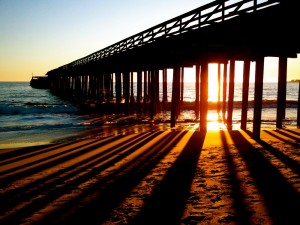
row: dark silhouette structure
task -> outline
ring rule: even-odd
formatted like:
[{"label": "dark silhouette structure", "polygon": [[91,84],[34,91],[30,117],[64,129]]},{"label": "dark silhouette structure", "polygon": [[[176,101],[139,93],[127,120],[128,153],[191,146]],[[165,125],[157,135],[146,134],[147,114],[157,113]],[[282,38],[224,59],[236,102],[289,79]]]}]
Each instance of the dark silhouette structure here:
[{"label": "dark silhouette structure", "polygon": [[[300,23],[298,0],[269,0],[265,1],[251,0],[215,0],[208,4],[148,29],[94,53],[52,70],[47,73],[51,83],[51,90],[56,94],[74,99],[91,100],[99,102],[102,108],[114,106],[114,109],[128,114],[134,109],[138,111],[149,111],[152,119],[159,109],[160,105],[166,103],[167,99],[166,81],[167,83],[166,69],[173,68],[173,78],[171,112],[171,127],[175,126],[183,91],[183,67],[196,66],[196,87],[195,110],[196,118],[200,118],[200,131],[207,131],[208,91],[208,63],[224,64],[223,74],[219,73],[219,77],[223,76],[223,93],[222,106],[217,107],[222,110],[223,116],[230,130],[232,125],[233,100],[234,92],[235,60],[244,60],[243,99],[241,122],[241,128],[246,130],[247,116],[250,61],[255,61],[255,94],[254,105],[253,134],[255,138],[260,138],[264,62],[264,57],[270,56],[279,57],[277,128],[281,128],[285,109],[287,58],[295,58],[300,51],[300,42],[296,31]],[[159,71],[162,71],[163,94],[162,103],[159,99]],[[133,72],[137,73],[137,93],[133,94]],[[226,73],[229,65],[229,74]]]}]

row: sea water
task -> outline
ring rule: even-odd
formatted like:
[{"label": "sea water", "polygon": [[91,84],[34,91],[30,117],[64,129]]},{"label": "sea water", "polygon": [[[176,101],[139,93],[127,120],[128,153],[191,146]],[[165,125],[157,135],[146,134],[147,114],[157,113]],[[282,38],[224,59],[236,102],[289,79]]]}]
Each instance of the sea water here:
[{"label": "sea water", "polygon": [[[277,103],[278,87],[278,83],[263,83],[263,101],[261,119],[261,129],[274,129],[276,125]],[[299,87],[299,83],[293,82],[287,82],[286,105],[286,111],[285,118],[283,121],[283,127],[296,127],[297,115],[298,97]],[[243,83],[235,83],[234,88],[234,104],[232,120],[233,124],[233,129],[240,129],[241,114],[242,100]],[[254,84],[255,83],[250,83],[249,86],[248,100],[247,123],[247,129],[252,129],[253,127]],[[195,83],[184,83],[184,101],[194,101],[195,97]],[[213,122],[223,115],[217,114],[216,109],[208,111],[208,121]],[[213,92],[209,92],[208,99],[210,105],[215,103],[217,94]],[[193,111],[188,111],[191,113],[182,113],[182,118],[190,119],[194,116]],[[172,100],[171,99],[172,83],[168,83],[168,101]],[[222,102],[223,94],[221,89],[220,95],[220,99]],[[160,87],[161,94],[162,96],[162,88]],[[227,99],[228,97],[228,87],[227,89]],[[214,125],[211,129],[215,129]]]},{"label": "sea water", "polygon": [[[0,149],[11,147],[28,146],[32,145],[53,143],[62,139],[79,137],[91,129],[98,128],[105,125],[105,117],[85,111],[83,112],[77,107],[71,103],[54,95],[47,89],[35,89],[30,86],[28,82],[0,82]],[[265,83],[263,93],[262,128],[275,128],[276,118],[277,83]],[[296,128],[299,83],[287,82],[287,104],[286,115],[283,126]],[[235,103],[233,114],[233,127],[238,129],[240,125],[241,113],[242,87],[242,83],[235,83]],[[251,129],[253,120],[253,112],[254,86],[251,82],[249,89],[249,98],[248,121],[247,128]],[[191,102],[195,100],[195,83],[185,83],[184,90],[184,101]],[[179,119],[182,121],[193,121],[195,118],[194,110],[187,110],[183,109]],[[211,122],[217,121],[218,117],[215,110],[209,109],[208,120]],[[168,101],[171,101],[172,89],[171,83],[168,83]],[[159,114],[165,119],[169,119],[170,115],[169,111],[164,111]],[[162,89],[160,84],[160,99],[162,99]],[[136,84],[134,84],[134,93],[136,93]],[[211,96],[209,96],[209,101],[212,101]]]},{"label": "sea water", "polygon": [[61,99],[56,96],[52,95],[48,89],[35,89],[30,86],[28,82],[0,82],[0,148],[11,147],[26,146],[40,144],[46,144],[56,139],[65,138],[78,134],[82,129],[83,120],[79,115],[79,109],[74,106],[70,103]]}]

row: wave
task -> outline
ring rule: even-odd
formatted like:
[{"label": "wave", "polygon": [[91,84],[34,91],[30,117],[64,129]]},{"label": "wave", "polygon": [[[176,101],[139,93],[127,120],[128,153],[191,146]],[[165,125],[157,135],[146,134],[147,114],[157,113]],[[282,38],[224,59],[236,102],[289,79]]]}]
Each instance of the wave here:
[{"label": "wave", "polygon": [[54,114],[75,113],[79,111],[78,108],[72,105],[62,104],[58,104],[38,103],[34,103],[28,102],[24,104],[0,104],[0,114],[8,114],[12,115],[21,114],[48,114],[46,113]]},{"label": "wave", "polygon": [[[0,104],[0,115],[6,115],[29,114],[33,114],[31,115],[38,114],[75,114],[80,112],[80,108],[70,104],[53,104],[33,102],[28,102],[24,104]],[[262,105],[263,103],[263,108],[277,108],[277,100],[263,100]],[[181,109],[193,110],[195,106],[195,101],[184,101],[181,105]],[[298,101],[288,100],[286,103],[286,108],[298,108]],[[208,101],[208,109],[218,109],[218,102]],[[171,106],[171,101],[166,103],[161,103],[161,108],[165,110],[170,110]],[[234,101],[233,106],[236,109],[242,109],[242,101]],[[248,108],[254,108],[254,101],[250,100],[248,103]],[[222,108],[222,101],[220,105]]]},{"label": "wave", "polygon": [[0,127],[0,132],[9,132],[18,131],[18,132],[22,131],[26,131],[39,130],[46,131],[65,128],[71,129],[69,128],[77,128],[82,127],[82,123],[73,121],[72,122],[68,121],[64,123],[62,120],[58,121],[55,123],[50,123],[50,121],[44,121],[44,123],[39,123],[33,120],[31,120],[31,123],[23,123],[23,125],[20,121],[18,124],[7,124],[9,125],[4,124],[4,125]]}]

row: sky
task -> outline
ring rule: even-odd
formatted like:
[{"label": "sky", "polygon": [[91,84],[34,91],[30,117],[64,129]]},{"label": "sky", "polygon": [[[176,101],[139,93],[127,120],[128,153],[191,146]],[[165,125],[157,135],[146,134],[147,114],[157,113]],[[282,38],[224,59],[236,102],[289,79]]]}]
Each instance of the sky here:
[{"label": "sky", "polygon": [[[22,0],[0,0],[0,81],[29,81],[33,75],[44,75],[49,71],[83,57],[151,27],[210,2],[213,0],[127,0]],[[265,63],[265,81],[277,81],[278,58],[266,58]],[[288,59],[288,80],[293,79],[300,79],[300,54],[298,54],[298,59]]]}]

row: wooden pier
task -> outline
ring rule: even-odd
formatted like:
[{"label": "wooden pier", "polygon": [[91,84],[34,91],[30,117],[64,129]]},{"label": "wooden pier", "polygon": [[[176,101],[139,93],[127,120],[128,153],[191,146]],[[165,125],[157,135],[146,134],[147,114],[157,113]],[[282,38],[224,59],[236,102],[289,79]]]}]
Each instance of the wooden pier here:
[{"label": "wooden pier", "polygon": [[[264,70],[264,57],[270,56],[279,58],[278,79],[278,99],[276,127],[281,128],[285,113],[287,66],[287,59],[297,57],[297,53],[300,53],[300,42],[295,32],[300,21],[298,4],[296,0],[271,0],[262,2],[255,0],[243,0],[237,1],[227,0],[215,1],[148,29],[92,54],[47,72],[51,85],[51,90],[56,94],[74,100],[96,103],[102,106],[101,110],[107,110],[111,112],[121,112],[127,115],[138,112],[148,112],[152,120],[160,109],[169,104],[171,112],[170,125],[174,127],[180,111],[184,93],[184,67],[195,67],[195,118],[199,119],[200,130],[205,132],[207,128],[209,63],[218,63],[218,85],[219,89],[218,98],[218,111],[222,112],[222,117],[228,129],[232,129],[232,120],[234,97],[235,61],[244,61],[242,106],[241,121],[241,129],[246,130],[247,120],[250,62],[255,62],[255,94],[254,101],[253,134],[254,138],[259,139],[260,135],[262,107],[262,97]],[[173,69],[172,92],[172,98],[171,103],[167,102],[167,69]],[[161,101],[159,97],[159,86],[162,82],[163,95]],[[137,83],[136,93],[134,93],[133,84],[135,78]],[[298,101],[298,126],[299,124],[299,105]],[[223,93],[221,101],[220,96],[221,88]],[[223,83],[220,83],[222,77]]]}]

